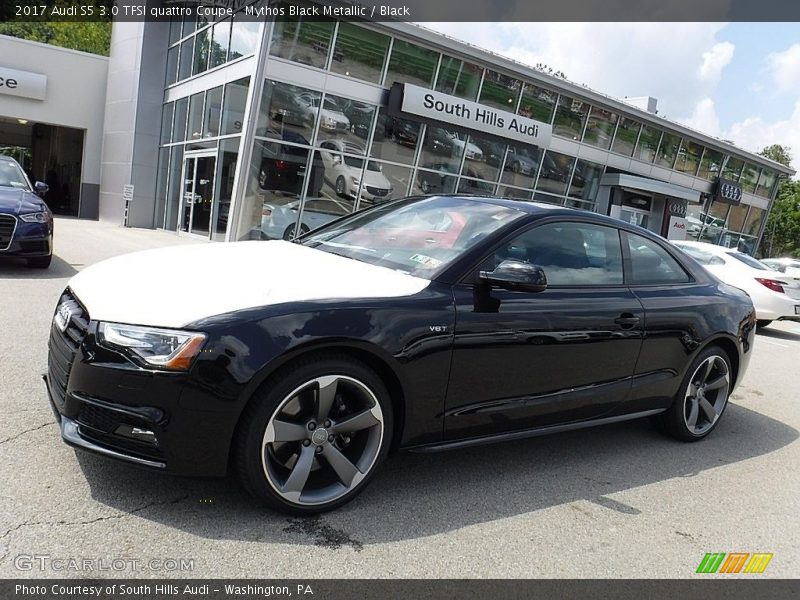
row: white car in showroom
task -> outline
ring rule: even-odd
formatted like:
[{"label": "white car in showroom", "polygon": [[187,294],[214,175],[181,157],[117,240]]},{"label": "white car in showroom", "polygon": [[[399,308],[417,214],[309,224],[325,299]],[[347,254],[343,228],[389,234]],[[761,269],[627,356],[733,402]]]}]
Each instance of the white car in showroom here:
[{"label": "white car in showroom", "polygon": [[783,273],[783,276],[791,279],[795,281],[800,285],[800,259],[787,258],[777,258],[761,259],[763,263],[774,270]]},{"label": "white car in showroom", "polygon": [[337,104],[331,99],[326,97],[323,101],[318,95],[307,93],[302,93],[298,97],[301,108],[304,112],[306,122],[311,126],[319,110],[320,117],[320,128],[329,132],[346,131],[350,129],[350,121]]},{"label": "white car in showroom", "polygon": [[800,321],[800,286],[748,255],[733,249],[703,242],[683,241],[673,241],[672,243],[694,259],[722,281],[746,291],[752,299],[756,312],[758,327],[764,327],[776,320]]},{"label": "white car in showroom", "polygon": [[465,152],[467,160],[472,160],[479,161],[483,159],[483,153],[480,147],[473,143],[468,141],[467,140],[467,135],[449,131],[444,131],[453,144],[453,156],[459,156]]},{"label": "white car in showroom", "polygon": [[320,153],[323,161],[325,178],[334,188],[338,196],[345,198],[355,198],[358,194],[361,185],[360,197],[371,202],[382,202],[389,199],[393,190],[391,183],[382,172],[382,167],[372,160],[367,161],[366,170],[362,171],[364,164],[364,159],[348,156],[347,154],[365,155],[365,149],[358,145],[336,140],[328,140],[320,144]]}]

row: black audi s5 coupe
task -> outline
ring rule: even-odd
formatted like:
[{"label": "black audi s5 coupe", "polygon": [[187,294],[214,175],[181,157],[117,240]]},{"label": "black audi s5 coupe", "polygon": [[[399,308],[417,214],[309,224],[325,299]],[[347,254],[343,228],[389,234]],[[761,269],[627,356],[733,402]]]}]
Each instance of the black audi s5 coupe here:
[{"label": "black audi s5 coupe", "polygon": [[39,195],[48,192],[48,186],[41,182],[36,182],[33,188],[23,170],[13,158],[0,155],[0,259],[13,257],[27,259],[27,265],[36,268],[48,268],[52,258],[53,226],[53,216],[49,208]]},{"label": "black audi s5 coupe", "polygon": [[123,255],[86,268],[70,281],[55,309],[49,342],[48,392],[65,442],[73,446],[163,472],[191,475],[220,475],[234,471],[252,494],[275,508],[295,514],[319,512],[343,505],[363,489],[389,453],[399,449],[430,452],[647,417],[664,433],[687,442],[701,440],[716,427],[750,360],[756,322],[752,302],[744,292],[723,283],[665,240],[645,230],[596,214],[567,208],[489,197],[433,196],[395,200],[338,219],[295,240],[178,246]]}]

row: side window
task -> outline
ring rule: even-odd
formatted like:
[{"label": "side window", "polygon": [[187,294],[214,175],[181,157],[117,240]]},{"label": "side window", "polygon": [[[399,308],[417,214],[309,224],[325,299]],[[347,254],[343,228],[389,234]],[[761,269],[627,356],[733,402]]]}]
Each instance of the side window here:
[{"label": "side window", "polygon": [[631,260],[631,285],[685,283],[689,281],[689,276],[676,260],[663,248],[659,244],[638,235],[626,233]]},{"label": "side window", "polygon": [[623,281],[622,255],[618,231],[614,228],[584,223],[564,222],[548,224],[529,230],[497,250],[494,258],[495,266],[504,260],[517,260],[540,266],[545,272],[549,286],[588,286],[621,285]]}]

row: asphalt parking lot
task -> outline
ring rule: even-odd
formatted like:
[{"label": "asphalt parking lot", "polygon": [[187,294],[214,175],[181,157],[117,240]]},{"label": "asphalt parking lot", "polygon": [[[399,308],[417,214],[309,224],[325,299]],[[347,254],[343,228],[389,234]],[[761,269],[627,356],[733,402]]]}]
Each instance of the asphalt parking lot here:
[{"label": "asphalt parking lot", "polygon": [[[361,497],[341,510],[314,519],[294,519],[260,508],[231,479],[188,479],[158,475],[74,450],[61,442],[40,375],[46,370],[48,329],[55,304],[69,277],[89,264],[116,254],[163,245],[192,242],[169,233],[126,229],[96,222],[56,219],[56,257],[48,271],[29,270],[20,263],[0,265],[0,577],[137,576],[305,578],[350,577],[692,577],[706,552],[765,552],[775,554],[764,574],[739,577],[795,577],[800,571],[800,519],[796,518],[800,489],[800,408],[800,324],[775,324],[759,334],[749,370],[717,430],[704,442],[686,445],[663,437],[642,421],[436,455],[402,454],[390,460]],[[113,559],[125,559],[125,569],[93,572],[54,569],[52,559],[102,559],[107,568]],[[169,559],[191,560],[191,570],[173,571]],[[46,554],[46,561],[24,559]]]}]

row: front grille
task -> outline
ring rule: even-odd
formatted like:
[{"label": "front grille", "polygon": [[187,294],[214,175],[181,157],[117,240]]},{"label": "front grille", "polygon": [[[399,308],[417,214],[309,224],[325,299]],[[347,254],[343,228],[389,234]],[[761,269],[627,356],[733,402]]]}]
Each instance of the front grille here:
[{"label": "front grille", "polygon": [[6,214],[0,214],[0,251],[6,250],[10,246],[17,224],[17,220],[15,216]]},{"label": "front grille", "polygon": [[48,375],[52,393],[59,406],[64,404],[69,376],[75,355],[87,332],[89,323],[89,317],[88,313],[72,294],[67,289],[59,300],[57,313],[64,307],[68,307],[71,314],[63,333],[58,327],[54,321],[51,327],[51,333],[49,342]]},{"label": "front grille", "polygon": [[368,193],[374,196],[382,197],[388,194],[389,190],[388,189],[372,187],[373,186],[365,186]]}]

